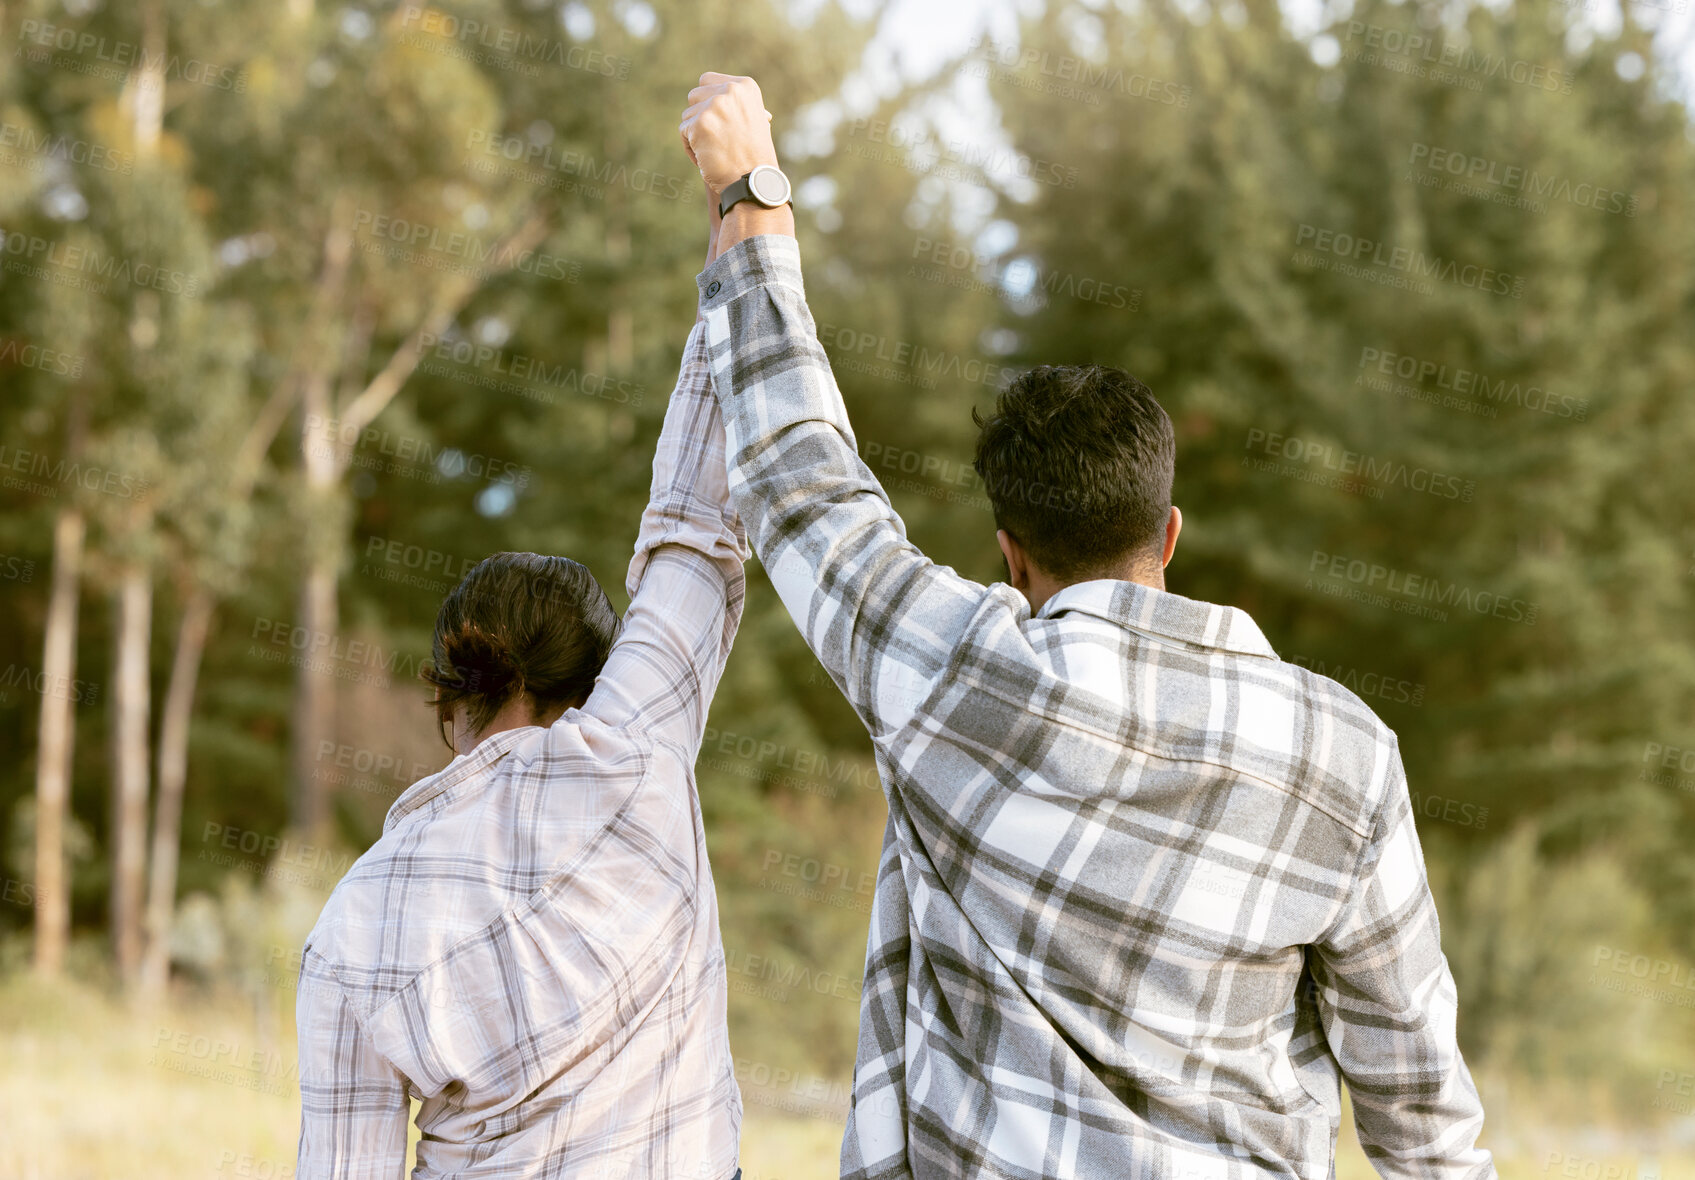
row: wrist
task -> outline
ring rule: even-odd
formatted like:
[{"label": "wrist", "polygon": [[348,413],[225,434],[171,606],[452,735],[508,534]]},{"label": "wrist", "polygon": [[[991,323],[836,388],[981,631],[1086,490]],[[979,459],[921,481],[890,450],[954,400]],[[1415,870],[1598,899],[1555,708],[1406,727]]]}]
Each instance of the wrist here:
[{"label": "wrist", "polygon": [[716,255],[721,255],[746,238],[769,234],[796,236],[794,216],[791,205],[769,208],[752,201],[744,200],[732,207],[724,216],[720,225],[716,250]]}]

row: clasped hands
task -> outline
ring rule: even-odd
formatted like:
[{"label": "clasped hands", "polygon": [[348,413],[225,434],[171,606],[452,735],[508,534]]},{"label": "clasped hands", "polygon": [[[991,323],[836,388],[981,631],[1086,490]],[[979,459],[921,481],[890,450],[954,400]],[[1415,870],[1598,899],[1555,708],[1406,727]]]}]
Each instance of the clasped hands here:
[{"label": "clasped hands", "polygon": [[730,217],[735,224],[727,235],[720,226],[719,203],[724,189],[761,165],[778,165],[771,129],[772,114],[765,108],[759,86],[752,78],[707,71],[691,91],[678,128],[686,151],[699,171],[706,191],[709,221],[708,263],[735,242],[761,232],[793,232],[792,214],[787,207],[767,209],[745,200],[731,210]]}]

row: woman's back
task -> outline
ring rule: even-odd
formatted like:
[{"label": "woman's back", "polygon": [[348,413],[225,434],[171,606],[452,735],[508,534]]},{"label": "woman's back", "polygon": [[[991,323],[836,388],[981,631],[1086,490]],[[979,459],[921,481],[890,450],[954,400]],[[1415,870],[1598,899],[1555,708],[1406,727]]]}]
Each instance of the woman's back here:
[{"label": "woman's back", "polygon": [[[692,772],[683,750],[572,710],[550,727],[499,732],[396,800],[381,839],[347,873],[307,943],[301,979],[300,1011],[319,1013],[301,1063],[302,1103],[340,1121],[352,1138],[338,1154],[337,1176],[364,1158],[392,1157],[393,1104],[421,1098],[417,1177],[551,1175],[729,1177],[735,1170],[741,1108],[725,1032],[725,977],[716,906]],[[384,1141],[360,1147],[366,1128]],[[364,1058],[350,1071],[347,1050]]]}]

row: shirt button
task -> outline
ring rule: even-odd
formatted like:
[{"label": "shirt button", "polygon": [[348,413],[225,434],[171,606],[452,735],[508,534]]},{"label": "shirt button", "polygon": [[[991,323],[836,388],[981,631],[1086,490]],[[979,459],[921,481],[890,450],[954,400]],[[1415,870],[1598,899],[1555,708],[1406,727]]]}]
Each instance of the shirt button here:
[{"label": "shirt button", "polygon": [[717,295],[721,288],[721,281],[714,280],[707,285],[705,293],[709,299]]}]

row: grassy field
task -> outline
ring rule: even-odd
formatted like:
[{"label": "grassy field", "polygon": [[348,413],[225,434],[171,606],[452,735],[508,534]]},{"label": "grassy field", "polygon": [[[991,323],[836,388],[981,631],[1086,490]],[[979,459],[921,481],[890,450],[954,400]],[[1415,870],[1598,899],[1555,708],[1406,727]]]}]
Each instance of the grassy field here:
[{"label": "grassy field", "polygon": [[[16,972],[0,982],[0,1107],[7,1111],[5,1133],[0,1135],[0,1178],[22,1180],[284,1180],[292,1175],[298,1130],[291,990],[276,986],[246,1000],[180,997],[156,1012],[132,1012],[92,985],[69,982],[47,988]],[[1607,1145],[1605,1134],[1566,1126],[1539,1134],[1500,1125],[1500,1110],[1492,1110],[1491,1138],[1505,1177],[1579,1176],[1591,1180],[1656,1180],[1695,1176],[1695,1154],[1649,1156]],[[841,1124],[830,1119],[784,1117],[749,1096],[741,1155],[747,1180],[810,1180],[834,1177]],[[1373,1174],[1347,1132],[1338,1155],[1338,1180],[1366,1180]]]}]

